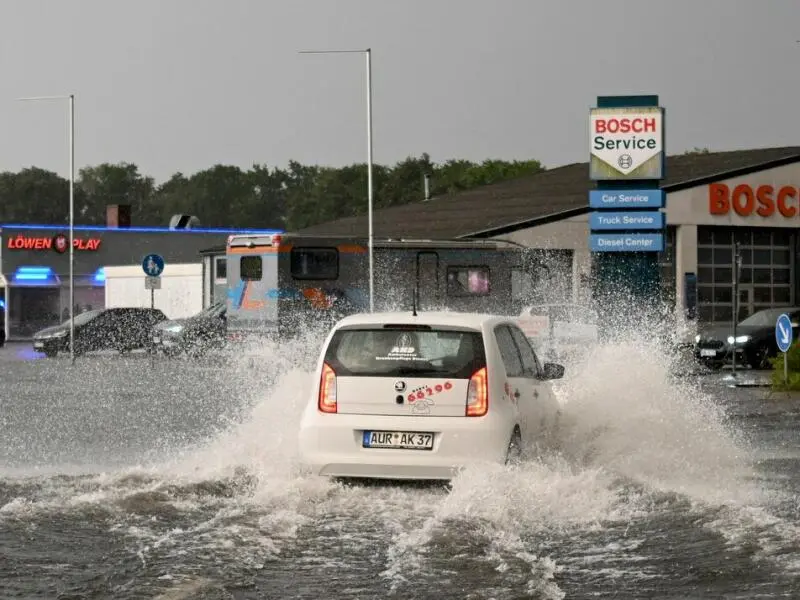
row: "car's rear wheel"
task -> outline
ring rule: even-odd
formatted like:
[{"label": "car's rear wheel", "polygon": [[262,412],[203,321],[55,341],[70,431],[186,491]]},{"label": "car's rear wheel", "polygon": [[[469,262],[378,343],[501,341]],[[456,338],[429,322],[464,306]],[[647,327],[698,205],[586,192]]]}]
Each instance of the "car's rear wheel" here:
[{"label": "car's rear wheel", "polygon": [[521,434],[519,428],[515,427],[510,439],[506,455],[506,459],[505,463],[508,465],[515,465],[521,463],[523,456],[523,446]]}]

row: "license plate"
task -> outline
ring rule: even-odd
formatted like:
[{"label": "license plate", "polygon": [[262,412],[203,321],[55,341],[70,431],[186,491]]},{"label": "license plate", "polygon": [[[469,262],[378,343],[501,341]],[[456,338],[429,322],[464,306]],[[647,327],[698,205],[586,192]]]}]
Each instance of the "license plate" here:
[{"label": "license plate", "polygon": [[39,348],[43,348],[44,344],[41,342],[35,342],[33,345],[33,347],[39,349]]},{"label": "license plate", "polygon": [[715,357],[717,353],[717,351],[712,349],[701,349],[700,354],[701,357]]},{"label": "license plate", "polygon": [[423,450],[431,450],[433,446],[433,433],[408,432],[388,431],[363,431],[362,446],[366,448],[410,449]]}]

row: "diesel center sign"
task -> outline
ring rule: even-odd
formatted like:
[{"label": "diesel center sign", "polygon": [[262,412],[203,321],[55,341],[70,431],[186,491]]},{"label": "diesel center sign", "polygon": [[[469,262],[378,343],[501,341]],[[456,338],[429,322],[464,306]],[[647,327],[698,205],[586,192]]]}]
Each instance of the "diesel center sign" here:
[{"label": "diesel center sign", "polygon": [[590,179],[595,180],[659,180],[663,178],[664,166],[664,126],[663,109],[659,107],[624,107],[620,108],[590,108]]}]

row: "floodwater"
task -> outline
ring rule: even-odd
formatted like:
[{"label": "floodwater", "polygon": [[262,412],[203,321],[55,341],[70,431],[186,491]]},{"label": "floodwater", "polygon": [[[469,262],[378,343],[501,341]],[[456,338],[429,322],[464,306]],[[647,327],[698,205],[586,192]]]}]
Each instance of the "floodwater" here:
[{"label": "floodwater", "polygon": [[118,599],[384,598],[491,599],[522,598],[727,599],[800,597],[800,401],[761,398],[763,390],[726,388],[720,376],[672,378],[663,357],[637,344],[600,348],[582,370],[558,386],[566,422],[557,447],[539,460],[517,468],[484,467],[467,470],[448,489],[418,486],[343,486],[306,475],[296,461],[296,430],[309,382],[294,348],[260,349],[246,358],[157,361],[144,357],[88,356],[71,365],[68,359],[34,359],[28,347],[13,344],[0,351],[0,598]]}]

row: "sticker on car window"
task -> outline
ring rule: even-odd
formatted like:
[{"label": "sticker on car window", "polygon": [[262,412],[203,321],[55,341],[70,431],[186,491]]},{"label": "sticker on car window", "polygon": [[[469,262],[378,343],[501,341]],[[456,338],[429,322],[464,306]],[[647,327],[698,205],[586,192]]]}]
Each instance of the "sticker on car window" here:
[{"label": "sticker on car window", "polygon": [[419,350],[415,345],[414,341],[408,333],[403,333],[395,340],[393,345],[386,355],[380,356],[376,356],[376,360],[396,360],[411,361],[426,360],[419,356]]}]

